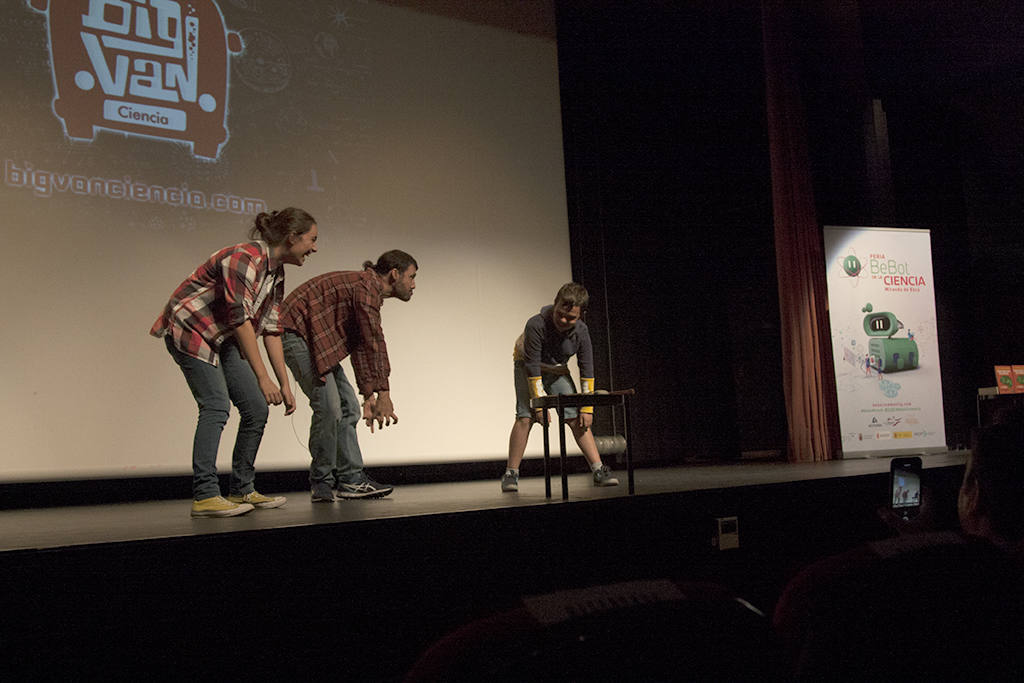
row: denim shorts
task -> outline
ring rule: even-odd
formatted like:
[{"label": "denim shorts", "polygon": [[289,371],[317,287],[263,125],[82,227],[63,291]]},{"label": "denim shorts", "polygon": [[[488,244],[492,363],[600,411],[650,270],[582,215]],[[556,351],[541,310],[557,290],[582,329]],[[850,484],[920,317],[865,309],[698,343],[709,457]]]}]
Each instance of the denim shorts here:
[{"label": "denim shorts", "polygon": [[[533,411],[530,407],[530,394],[525,365],[523,361],[514,361],[514,372],[516,399],[516,417],[533,417]],[[542,373],[542,384],[547,395],[576,393],[575,385],[570,375],[564,375],[549,373]],[[576,419],[578,412],[576,407],[565,407],[563,411],[566,420]]]}]

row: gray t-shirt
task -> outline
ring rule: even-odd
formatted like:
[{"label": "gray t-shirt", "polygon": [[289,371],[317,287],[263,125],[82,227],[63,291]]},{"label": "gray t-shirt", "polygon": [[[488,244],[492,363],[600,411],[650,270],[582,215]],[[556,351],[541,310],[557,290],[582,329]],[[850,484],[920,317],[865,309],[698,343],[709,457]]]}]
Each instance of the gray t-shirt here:
[{"label": "gray t-shirt", "polygon": [[572,356],[576,355],[581,377],[593,378],[594,374],[592,345],[587,324],[580,319],[564,335],[555,328],[552,318],[553,305],[546,305],[538,313],[527,320],[523,334],[517,342],[514,358],[524,361],[528,377],[536,377],[542,375],[542,365],[556,366],[565,364]]}]

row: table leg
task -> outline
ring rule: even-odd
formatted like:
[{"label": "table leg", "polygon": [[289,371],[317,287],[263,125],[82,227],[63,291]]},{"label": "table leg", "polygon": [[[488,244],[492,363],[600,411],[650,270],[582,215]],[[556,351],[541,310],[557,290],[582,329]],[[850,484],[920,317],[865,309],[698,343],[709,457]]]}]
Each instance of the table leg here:
[{"label": "table leg", "polygon": [[567,468],[567,459],[565,433],[565,427],[564,408],[559,406],[558,410],[559,420],[560,461],[561,480],[562,488],[562,499],[567,501],[568,497]]},{"label": "table leg", "polygon": [[549,426],[547,418],[547,410],[542,413],[543,417],[542,421],[543,435],[544,467],[545,491],[546,498],[551,499],[551,478],[550,457],[549,434]]},{"label": "table leg", "polygon": [[628,495],[633,495],[635,491],[632,451],[632,441],[629,434],[630,416],[630,403],[627,396],[623,396],[624,429],[623,433],[626,440],[626,456],[627,468],[628,490]]}]

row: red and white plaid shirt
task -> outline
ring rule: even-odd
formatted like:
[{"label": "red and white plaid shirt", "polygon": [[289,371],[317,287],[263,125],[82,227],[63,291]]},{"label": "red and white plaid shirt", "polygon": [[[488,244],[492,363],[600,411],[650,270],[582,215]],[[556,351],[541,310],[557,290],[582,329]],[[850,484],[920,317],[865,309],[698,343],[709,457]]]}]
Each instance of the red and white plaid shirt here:
[{"label": "red and white plaid shirt", "polygon": [[293,331],[303,338],[309,347],[318,376],[323,377],[332,371],[335,366],[350,355],[359,391],[365,397],[376,391],[389,391],[390,366],[381,323],[380,309],[383,304],[384,286],[379,275],[369,268],[363,271],[341,271],[324,274],[305,282],[288,295],[282,307],[281,324],[284,329]]},{"label": "red and white plaid shirt", "polygon": [[170,334],[176,347],[184,353],[213,365],[218,365],[220,344],[244,321],[250,320],[257,335],[282,333],[279,318],[281,303],[284,298],[284,273],[282,263],[270,270],[271,260],[266,242],[256,241],[223,248],[198,267],[174,292],[161,315],[152,326],[150,334],[159,338]]}]

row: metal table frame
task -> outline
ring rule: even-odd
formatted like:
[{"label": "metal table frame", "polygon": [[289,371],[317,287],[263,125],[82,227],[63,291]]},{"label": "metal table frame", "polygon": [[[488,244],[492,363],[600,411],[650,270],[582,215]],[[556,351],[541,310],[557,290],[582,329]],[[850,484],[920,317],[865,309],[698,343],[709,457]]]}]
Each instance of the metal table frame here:
[{"label": "metal table frame", "polygon": [[[547,410],[553,408],[557,411],[559,420],[560,465],[562,492],[562,500],[568,500],[567,463],[564,408],[590,406],[596,407],[607,406],[621,406],[623,413],[623,436],[626,441],[626,454],[628,489],[629,496],[635,494],[632,450],[629,434],[630,412],[628,398],[636,394],[634,389],[612,391],[602,394],[584,394],[578,393],[543,396],[531,399],[530,408]],[[551,498],[551,475],[550,460],[549,421],[545,418],[542,422],[544,437],[544,462],[545,494],[547,498]]]}]

